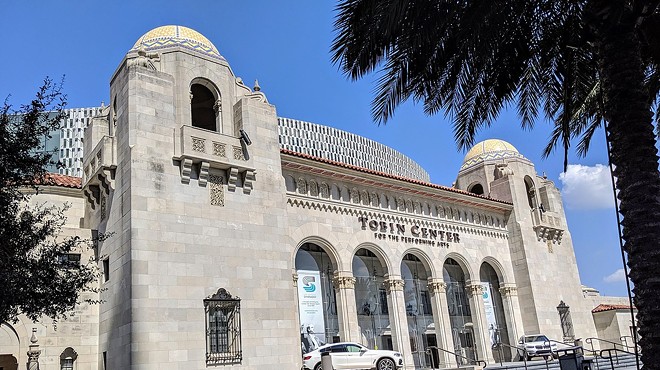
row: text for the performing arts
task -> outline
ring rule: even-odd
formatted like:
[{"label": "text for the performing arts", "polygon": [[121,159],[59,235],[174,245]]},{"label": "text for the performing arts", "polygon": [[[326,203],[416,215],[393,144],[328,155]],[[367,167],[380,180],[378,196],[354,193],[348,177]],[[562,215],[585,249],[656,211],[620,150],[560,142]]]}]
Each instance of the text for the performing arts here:
[{"label": "text for the performing arts", "polygon": [[374,232],[374,238],[381,240],[387,240],[399,242],[416,244],[443,247],[449,247],[449,242],[460,242],[460,234],[454,233],[413,225],[408,228],[403,224],[375,220],[364,217],[358,217],[362,230],[369,230]]}]

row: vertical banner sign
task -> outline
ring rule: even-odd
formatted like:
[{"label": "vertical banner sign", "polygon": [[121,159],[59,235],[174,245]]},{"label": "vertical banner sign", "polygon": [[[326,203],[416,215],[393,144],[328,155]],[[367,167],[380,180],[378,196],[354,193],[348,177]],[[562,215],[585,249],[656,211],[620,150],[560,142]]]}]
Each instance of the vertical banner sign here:
[{"label": "vertical banner sign", "polygon": [[325,343],[325,331],[323,305],[319,271],[302,270],[298,270],[298,286],[299,310],[301,329],[301,347],[303,354],[314,350]]},{"label": "vertical banner sign", "polygon": [[490,340],[491,346],[498,342],[498,334],[497,330],[498,328],[496,319],[495,310],[491,293],[490,284],[482,282],[483,300],[485,311],[487,326],[489,333]]}]

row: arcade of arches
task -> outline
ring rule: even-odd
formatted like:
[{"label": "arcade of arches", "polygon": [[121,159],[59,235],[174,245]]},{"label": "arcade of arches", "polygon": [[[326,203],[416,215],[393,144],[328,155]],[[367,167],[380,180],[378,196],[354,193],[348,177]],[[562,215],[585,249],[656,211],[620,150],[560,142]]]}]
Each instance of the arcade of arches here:
[{"label": "arcade of arches", "polygon": [[[492,349],[492,344],[500,341],[508,345],[513,338],[509,328],[513,319],[505,308],[512,293],[511,289],[499,289],[504,286],[494,266],[487,262],[481,264],[478,279],[470,279],[465,267],[456,259],[447,257],[442,267],[442,277],[434,276],[426,258],[415,251],[406,253],[399,262],[383,255],[374,248],[360,247],[353,253],[350,272],[340,271],[332,247],[305,242],[298,249],[295,256],[295,272],[294,279],[297,283],[301,332],[301,349],[304,354],[323,344],[342,341],[354,341],[362,343],[370,348],[396,350],[411,353],[416,368],[452,363],[454,359],[427,349],[434,346],[454,352],[464,357],[463,362],[467,363],[468,359],[499,359],[500,354]],[[503,360],[511,360],[511,353],[505,353]],[[387,266],[400,266],[394,271],[388,271]]]}]

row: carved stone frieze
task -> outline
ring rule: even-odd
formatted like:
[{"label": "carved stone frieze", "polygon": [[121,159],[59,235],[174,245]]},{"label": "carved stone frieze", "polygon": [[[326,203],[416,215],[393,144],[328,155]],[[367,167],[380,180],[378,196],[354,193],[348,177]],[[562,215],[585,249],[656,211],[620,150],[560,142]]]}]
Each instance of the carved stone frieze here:
[{"label": "carved stone frieze", "polygon": [[320,186],[320,191],[321,197],[325,198],[329,198],[330,191],[329,190],[329,186],[327,183],[323,182],[322,182]]}]

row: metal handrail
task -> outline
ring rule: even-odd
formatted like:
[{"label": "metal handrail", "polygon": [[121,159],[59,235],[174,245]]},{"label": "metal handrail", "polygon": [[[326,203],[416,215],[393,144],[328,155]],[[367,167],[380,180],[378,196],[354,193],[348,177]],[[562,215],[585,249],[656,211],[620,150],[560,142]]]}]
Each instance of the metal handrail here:
[{"label": "metal handrail", "polygon": [[[637,358],[638,355],[635,353],[615,348],[609,348],[611,349],[606,349],[600,350],[599,356],[604,359],[609,359],[611,367],[611,369],[614,369],[614,363],[613,358],[616,357],[616,362],[618,366],[619,362],[618,352],[620,352],[633,355]],[[612,351],[616,352],[615,356],[612,356]],[[606,352],[608,353],[608,357],[604,356],[605,351]]]},{"label": "metal handrail", "polygon": [[494,347],[497,346],[497,347],[500,352],[500,365],[504,365],[503,364],[502,358],[503,360],[502,346],[508,347],[509,348],[514,349],[518,352],[517,353],[521,350],[523,351],[524,355],[525,356],[521,356],[523,360],[525,369],[527,370],[527,351],[524,347],[524,345],[521,349],[521,347],[514,346],[500,342],[494,345]]},{"label": "metal handrail", "polygon": [[[634,337],[632,336],[624,335],[626,336],[622,336],[619,338],[624,344],[625,342],[624,347],[629,348],[639,348],[639,346]],[[629,345],[628,344],[628,339],[629,337],[634,345],[633,346]]]},{"label": "metal handrail", "polygon": [[[469,358],[465,356],[463,356],[445,349],[440,348],[436,346],[428,346],[425,352],[429,354],[431,354],[429,351],[432,349],[445,352],[451,354],[452,354],[457,358],[461,358],[467,360],[470,365],[478,365],[483,364],[484,369],[487,365],[486,361],[480,360],[474,360]],[[457,364],[457,365],[461,365],[458,362],[457,360]],[[439,354],[438,352],[438,357],[440,357]]]},{"label": "metal handrail", "polygon": [[615,350],[616,348],[617,350],[617,346],[628,348],[635,348],[633,347],[612,341],[607,340],[598,338],[590,337],[592,338],[589,338],[585,339],[585,343],[589,344],[591,347],[591,353],[595,355],[596,351],[593,346],[593,340],[599,340],[597,341],[608,343],[613,345]]}]

